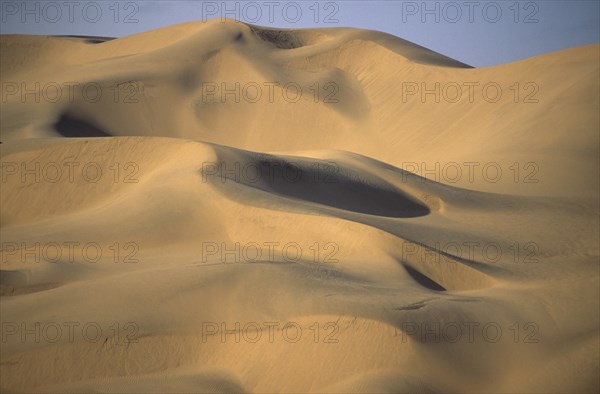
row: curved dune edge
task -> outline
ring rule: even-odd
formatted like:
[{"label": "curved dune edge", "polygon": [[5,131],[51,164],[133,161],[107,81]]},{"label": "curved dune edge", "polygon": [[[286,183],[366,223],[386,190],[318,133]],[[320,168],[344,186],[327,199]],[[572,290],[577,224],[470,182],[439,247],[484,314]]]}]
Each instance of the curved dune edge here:
[{"label": "curved dune edge", "polygon": [[[210,142],[255,151],[339,149],[354,152],[427,176],[429,169],[441,166],[434,180],[480,191],[530,195],[597,196],[598,174],[585,169],[598,167],[598,158],[586,147],[598,145],[598,114],[585,108],[597,107],[600,86],[597,44],[559,51],[500,66],[472,69],[421,47],[384,33],[353,29],[307,29],[282,31],[217,20],[208,22],[191,22],[91,45],[73,38],[4,35],[0,39],[5,55],[0,66],[4,82],[17,83],[17,93],[7,95],[4,103],[2,140],[62,136],[164,136]],[[18,82],[38,81],[41,96],[51,84],[79,83],[69,95],[66,88],[58,100],[22,103]],[[501,167],[504,175],[498,182],[486,182],[481,171],[489,164]],[[86,97],[84,88],[92,83],[104,92],[96,103]],[[491,102],[481,89],[491,84],[501,89],[501,97]],[[470,180],[466,163],[478,163],[475,182]],[[307,44],[293,49],[278,48],[291,39]],[[456,180],[449,166],[457,162],[463,174]],[[449,95],[457,85],[461,91],[456,103]],[[224,94],[239,84],[237,98]],[[468,84],[474,81],[480,84],[471,92]],[[439,93],[423,96],[423,91],[435,91]],[[528,154],[522,147],[535,146]],[[26,91],[37,90],[32,82]],[[56,63],[56,53],[65,61]],[[270,41],[264,41],[259,34],[267,35]],[[555,137],[546,138],[550,130]]]},{"label": "curved dune edge", "polygon": [[[110,336],[102,343],[20,343],[16,334],[3,344],[3,377],[3,389],[20,391],[55,390],[85,391],[98,384],[110,390],[134,390],[157,381],[158,388],[182,377],[182,392],[199,383],[211,390],[368,391],[378,387],[395,391],[443,391],[452,386],[461,391],[484,391],[488,386],[471,376],[452,378],[463,367],[444,361],[450,351],[477,363],[486,380],[516,373],[522,362],[535,362],[567,332],[579,332],[568,319],[553,311],[553,303],[572,305],[573,299],[558,300],[572,281],[589,281],[583,288],[593,293],[593,266],[588,259],[573,260],[568,277],[559,267],[569,252],[553,240],[566,236],[562,230],[541,232],[536,240],[541,250],[536,264],[525,264],[507,253],[498,261],[457,253],[438,242],[493,242],[509,251],[518,222],[540,227],[564,210],[562,225],[581,226],[588,210],[583,199],[576,208],[559,199],[523,197],[475,192],[426,181],[395,167],[354,154],[327,152],[287,155],[263,154],[209,144],[154,137],[114,137],[93,139],[29,140],[2,144],[3,160],[44,160],[48,162],[77,153],[79,160],[102,160],[101,152],[110,152],[106,162],[132,160],[140,166],[139,183],[70,182],[67,178],[57,185],[70,192],[55,194],[57,183],[17,187],[2,190],[2,207],[13,213],[23,201],[31,201],[28,215],[3,225],[2,306],[4,321],[25,323],[30,329],[36,322],[100,321],[103,327],[134,320],[140,326],[139,342],[128,347],[110,345]],[[406,204],[406,198],[429,208],[428,215],[408,217],[383,216],[332,206],[295,193],[290,179],[280,177],[237,179],[215,171],[215,164],[255,163],[292,163],[297,168],[311,168],[312,164],[335,163],[339,183],[366,182],[369,187],[398,191],[397,205]],[[352,348],[293,347],[298,367],[308,375],[283,373],[290,356],[286,348],[248,348],[249,343],[215,343],[211,349],[215,352],[201,367],[190,343],[202,342],[197,333],[203,322],[289,322],[316,308],[331,316],[353,316],[334,320]],[[110,254],[93,264],[80,257],[74,261],[35,261],[7,251],[6,242],[50,242],[58,240],[86,242],[92,240],[108,250],[116,239],[136,240],[138,264],[115,264]],[[198,241],[231,248],[234,243],[299,242],[305,251],[313,251],[315,240],[320,242],[320,261],[314,261],[310,253],[294,263],[278,255],[253,261],[220,261],[220,254],[206,255]],[[416,327],[423,331],[427,324],[500,324],[506,343],[470,342],[460,345],[405,336]],[[511,342],[511,326],[535,323],[545,333],[533,347]],[[306,386],[314,372],[300,365],[311,365],[315,352],[337,366],[321,384]],[[137,312],[153,302],[153,311],[136,317],[118,307],[125,297]],[[270,369],[263,381],[247,373],[247,365]],[[59,369],[45,369],[49,359],[63,360]],[[264,317],[254,305],[268,305],[273,314]],[[148,223],[161,223],[160,242],[156,231],[148,231]],[[358,326],[344,331],[340,321],[357,321]],[[436,368],[415,369],[415,363],[437,364]],[[573,388],[567,376],[556,387]],[[480,218],[494,218],[493,232]],[[259,356],[272,361],[272,367],[251,358]],[[97,360],[92,364],[74,362],[89,356]],[[518,392],[525,380],[505,389]],[[400,346],[382,333],[391,333],[400,340]],[[159,323],[155,311],[171,317]],[[82,291],[102,297],[77,297]],[[593,234],[588,234],[587,246],[593,248]],[[67,308],[57,317],[55,305]],[[596,325],[593,319],[586,320],[586,328]],[[470,227],[457,226],[458,217]],[[132,282],[146,284],[141,288],[131,287]],[[362,356],[348,359],[349,352]],[[38,312],[27,313],[35,304]],[[241,369],[231,371],[232,362]]]}]

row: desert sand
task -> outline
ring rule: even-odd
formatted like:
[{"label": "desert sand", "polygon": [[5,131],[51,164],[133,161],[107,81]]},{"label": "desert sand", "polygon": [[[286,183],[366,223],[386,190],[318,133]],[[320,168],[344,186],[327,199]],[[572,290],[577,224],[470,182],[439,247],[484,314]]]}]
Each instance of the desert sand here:
[{"label": "desert sand", "polygon": [[276,30],[229,21],[186,23],[117,39],[1,35],[1,228],[0,299],[2,332],[0,378],[2,392],[479,392],[599,392],[600,303],[599,226],[600,45],[578,47],[494,67],[474,68],[385,33],[347,28]]}]

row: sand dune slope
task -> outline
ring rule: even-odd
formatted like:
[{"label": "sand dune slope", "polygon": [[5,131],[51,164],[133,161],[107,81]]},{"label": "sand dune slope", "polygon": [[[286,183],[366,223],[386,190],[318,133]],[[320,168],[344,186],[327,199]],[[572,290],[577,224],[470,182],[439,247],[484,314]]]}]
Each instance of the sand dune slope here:
[{"label": "sand dune slope", "polygon": [[[599,391],[599,245],[598,46],[577,48],[495,67],[476,69],[383,33],[349,29],[278,31],[236,23],[215,22],[186,24],[100,43],[83,38],[2,36],[2,145],[0,301],[2,326],[0,388],[9,392],[595,392]],[[465,95],[474,83],[500,85],[503,93],[497,102],[478,95],[451,103],[449,83],[457,84]],[[449,85],[437,98],[409,89]],[[221,97],[221,83],[247,88]],[[56,84],[64,95],[52,103],[49,84]],[[94,102],[85,84],[97,86],[103,94]],[[22,83],[39,90],[22,96]],[[287,84],[303,91],[297,98]],[[263,96],[252,100],[257,85]],[[503,176],[490,175],[499,168]]]},{"label": "sand dune slope", "polygon": [[[474,69],[402,40],[381,33],[341,28],[275,32],[234,22],[190,23],[96,44],[84,39],[53,37],[1,36],[0,43],[4,55],[1,64],[3,86],[3,141],[25,137],[135,135],[180,137],[261,151],[327,149],[340,149],[359,153],[423,175],[432,170],[440,175],[434,180],[487,191],[502,192],[529,181],[518,193],[578,195],[598,188],[598,178],[587,170],[600,164],[596,154],[599,99],[598,45],[576,48],[501,66]],[[484,165],[497,162],[503,173],[496,182],[469,182],[467,161],[481,164],[474,171],[480,180],[484,175],[496,180],[495,168],[489,169]],[[449,164],[460,163],[461,177]]]}]

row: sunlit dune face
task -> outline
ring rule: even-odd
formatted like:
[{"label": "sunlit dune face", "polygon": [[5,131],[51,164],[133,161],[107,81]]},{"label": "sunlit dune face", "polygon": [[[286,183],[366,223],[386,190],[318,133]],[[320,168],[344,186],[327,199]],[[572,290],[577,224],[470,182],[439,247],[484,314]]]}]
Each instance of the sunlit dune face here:
[{"label": "sunlit dune face", "polygon": [[[386,33],[350,28],[325,29],[325,22],[346,16],[335,2],[292,2],[274,12],[301,7],[304,17],[323,22],[323,29],[270,28],[218,18],[219,2],[202,2],[202,12],[216,15],[214,20],[191,22],[115,39],[98,27],[93,36],[0,35],[1,130],[0,161],[0,392],[230,392],[445,393],[598,392],[599,238],[599,44],[578,47],[492,67],[477,68]],[[158,3],[93,3],[117,21],[133,20],[156,8],[168,14]],[[503,9],[511,24],[535,17],[535,1]],[[404,2],[405,18],[419,17],[420,2]],[[3,17],[18,15],[20,2],[5,2]],[[426,3],[449,17],[447,4]],[[246,4],[239,12],[250,12],[262,4]],[[61,4],[39,3],[48,13]]]}]

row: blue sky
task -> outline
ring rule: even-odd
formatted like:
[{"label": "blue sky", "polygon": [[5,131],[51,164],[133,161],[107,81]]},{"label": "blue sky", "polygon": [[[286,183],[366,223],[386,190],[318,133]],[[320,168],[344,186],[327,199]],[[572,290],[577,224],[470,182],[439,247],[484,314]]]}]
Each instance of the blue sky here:
[{"label": "blue sky", "polygon": [[490,1],[455,1],[353,0],[239,1],[229,0],[211,1],[189,0],[130,1],[24,0],[0,0],[0,33],[6,34],[94,35],[118,37],[187,21],[225,17],[259,25],[290,28],[311,27],[357,27],[385,31],[469,64],[480,67],[504,63],[560,49],[600,42],[600,0],[553,0],[531,1],[506,0]]}]

